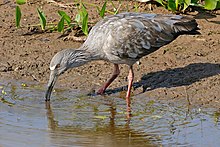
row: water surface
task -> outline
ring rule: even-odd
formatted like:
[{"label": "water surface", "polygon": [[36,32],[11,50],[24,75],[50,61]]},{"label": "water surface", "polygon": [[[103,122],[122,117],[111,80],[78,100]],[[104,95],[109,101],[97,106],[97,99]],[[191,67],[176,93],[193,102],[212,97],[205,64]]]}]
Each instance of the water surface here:
[{"label": "water surface", "polygon": [[219,119],[220,115],[220,111],[210,108],[190,108],[184,105],[179,104],[174,106],[166,102],[162,102],[158,103],[145,97],[135,96],[132,101],[133,116],[130,121],[127,121],[126,114],[126,102],[116,94],[105,96],[91,96],[83,95],[82,92],[74,90],[60,90],[58,89],[54,92],[50,103],[45,103],[44,98],[45,91],[44,86],[37,83],[26,83],[11,81],[2,81],[0,83],[1,98],[0,107],[0,146],[6,147],[15,146],[72,146],[76,147],[93,146],[104,146],[111,147],[118,146],[122,147],[133,146],[210,146],[218,146],[220,143],[220,123]]}]

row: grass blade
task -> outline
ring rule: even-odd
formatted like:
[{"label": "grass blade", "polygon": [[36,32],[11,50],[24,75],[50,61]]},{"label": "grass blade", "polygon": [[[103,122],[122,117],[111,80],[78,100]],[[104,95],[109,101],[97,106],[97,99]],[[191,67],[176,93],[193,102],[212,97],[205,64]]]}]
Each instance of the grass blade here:
[{"label": "grass blade", "polygon": [[106,7],[107,2],[106,0],[102,7],[99,13],[99,15],[103,18],[104,18]]},{"label": "grass blade", "polygon": [[20,26],[21,14],[22,16],[21,11],[19,6],[18,6],[16,6],[16,27],[19,28]]},{"label": "grass blade", "polygon": [[184,0],[184,4],[183,11],[185,11],[191,3],[191,0]]},{"label": "grass blade", "polygon": [[81,16],[83,16],[83,17],[87,15],[88,13],[86,9],[86,8],[82,2],[82,7]]},{"label": "grass blade", "polygon": [[82,30],[83,32],[87,37],[88,33],[88,13],[83,17],[82,24]]},{"label": "grass blade", "polygon": [[62,17],[58,24],[58,32],[63,32],[64,28],[64,16],[62,16]]},{"label": "grass blade", "polygon": [[162,5],[163,7],[164,5],[163,0],[156,0],[156,2]]},{"label": "grass blade", "polygon": [[46,18],[43,12],[37,8],[37,10],[40,20],[40,22],[42,30],[45,30],[46,24]]},{"label": "grass blade", "polygon": [[176,10],[178,10],[179,4],[179,0],[175,0],[175,4]]},{"label": "grass blade", "polygon": [[86,8],[82,2],[82,10],[80,12],[80,17],[82,25],[81,28],[83,32],[87,37],[88,33],[88,13],[86,9]]}]

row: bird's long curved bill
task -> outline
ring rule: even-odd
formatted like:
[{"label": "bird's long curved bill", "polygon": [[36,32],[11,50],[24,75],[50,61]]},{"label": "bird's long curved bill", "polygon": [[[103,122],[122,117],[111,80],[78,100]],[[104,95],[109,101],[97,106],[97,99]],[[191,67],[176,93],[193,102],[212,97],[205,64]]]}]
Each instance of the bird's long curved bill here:
[{"label": "bird's long curved bill", "polygon": [[56,76],[55,71],[51,71],[50,76],[50,78],[48,84],[47,90],[45,96],[45,101],[49,101],[51,96],[51,94],[53,90],[53,88],[55,84],[57,79],[57,74]]}]

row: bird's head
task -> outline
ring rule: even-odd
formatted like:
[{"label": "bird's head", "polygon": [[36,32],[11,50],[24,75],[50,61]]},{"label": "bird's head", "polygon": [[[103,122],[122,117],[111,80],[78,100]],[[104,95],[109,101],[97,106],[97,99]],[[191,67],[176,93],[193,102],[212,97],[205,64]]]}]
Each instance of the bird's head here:
[{"label": "bird's head", "polygon": [[45,99],[46,97],[46,101],[50,100],[51,93],[56,82],[58,77],[62,74],[69,68],[68,64],[68,60],[70,55],[66,53],[66,50],[62,50],[64,51],[61,51],[56,54],[55,55],[52,59],[50,63],[50,67],[49,65],[50,71],[50,75],[47,89]]},{"label": "bird's head", "polygon": [[84,52],[85,51],[72,49],[67,49],[59,52],[53,57],[50,63],[50,76],[46,93],[45,100],[48,101],[50,100],[51,93],[56,82],[58,77],[59,76],[64,73],[64,72],[70,68],[72,68],[80,66],[86,63],[87,62]]}]

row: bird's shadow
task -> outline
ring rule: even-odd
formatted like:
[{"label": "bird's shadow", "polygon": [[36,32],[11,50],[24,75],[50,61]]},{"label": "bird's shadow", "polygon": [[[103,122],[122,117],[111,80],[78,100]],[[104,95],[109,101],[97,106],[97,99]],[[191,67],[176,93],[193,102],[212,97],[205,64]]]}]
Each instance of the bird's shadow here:
[{"label": "bird's shadow", "polygon": [[[133,85],[134,89],[141,87],[143,88],[143,92],[156,89],[159,88],[168,88],[182,86],[187,86],[192,84],[205,78],[220,74],[220,64],[204,63],[193,63],[183,67],[181,67],[172,69],[168,69],[161,71],[154,72],[148,73],[142,76],[140,81],[138,82],[134,82]],[[118,93],[119,92],[127,89],[127,86],[122,86],[124,87],[120,87],[106,90],[106,94]]]},{"label": "bird's shadow", "polygon": [[213,13],[215,11],[210,11],[198,10],[198,13],[193,17],[196,19],[203,19],[207,21],[208,22],[215,23],[216,24],[220,24],[220,21],[214,20],[216,21],[213,20],[209,20],[217,17],[217,15],[220,15],[220,14],[216,13],[217,14]]}]

